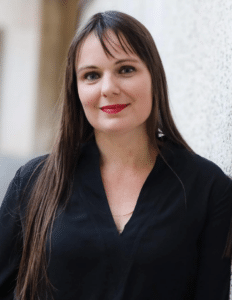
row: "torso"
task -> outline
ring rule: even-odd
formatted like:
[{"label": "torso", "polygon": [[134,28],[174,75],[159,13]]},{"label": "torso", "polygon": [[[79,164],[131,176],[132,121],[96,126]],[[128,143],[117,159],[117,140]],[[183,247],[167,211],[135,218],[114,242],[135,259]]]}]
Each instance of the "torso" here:
[{"label": "torso", "polygon": [[114,221],[119,233],[123,231],[124,227],[131,217],[135,208],[142,187],[153,167],[153,164],[144,170],[139,172],[131,171],[126,171],[118,172],[101,168],[101,175],[106,195],[109,205]]}]

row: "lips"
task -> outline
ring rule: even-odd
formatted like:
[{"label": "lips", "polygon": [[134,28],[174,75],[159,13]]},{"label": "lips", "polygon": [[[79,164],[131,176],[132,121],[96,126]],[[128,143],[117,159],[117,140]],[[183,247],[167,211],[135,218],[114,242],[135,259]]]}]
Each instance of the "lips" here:
[{"label": "lips", "polygon": [[114,105],[104,106],[101,108],[102,111],[107,113],[110,114],[115,114],[119,112],[128,106],[130,104],[118,104]]},{"label": "lips", "polygon": [[117,104],[113,105],[104,106],[100,109],[115,109],[124,108],[130,104]]}]

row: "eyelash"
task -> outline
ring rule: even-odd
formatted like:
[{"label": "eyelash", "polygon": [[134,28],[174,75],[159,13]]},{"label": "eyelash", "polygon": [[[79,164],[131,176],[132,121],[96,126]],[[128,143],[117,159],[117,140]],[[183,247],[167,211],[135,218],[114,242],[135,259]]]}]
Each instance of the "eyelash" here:
[{"label": "eyelash", "polygon": [[[126,73],[121,73],[125,75],[133,73],[135,71],[136,71],[135,67],[131,66],[122,66],[119,70],[120,73],[121,71],[126,69],[130,69],[133,71]],[[94,71],[90,72],[89,72],[85,74],[84,75],[84,79],[89,81],[93,81],[96,79],[88,79],[88,76],[93,75],[98,75],[99,77],[99,73]]]},{"label": "eyelash", "polygon": [[[134,73],[135,69],[135,67],[131,66],[124,66],[120,68],[120,72],[122,70],[128,69],[132,69]],[[128,72],[130,73],[126,73],[129,74],[133,72]]]}]

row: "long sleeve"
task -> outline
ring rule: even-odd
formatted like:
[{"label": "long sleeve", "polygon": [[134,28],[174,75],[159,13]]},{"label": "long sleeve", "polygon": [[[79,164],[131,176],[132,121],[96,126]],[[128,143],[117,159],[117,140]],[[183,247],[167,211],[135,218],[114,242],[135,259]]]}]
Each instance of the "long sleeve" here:
[{"label": "long sleeve", "polygon": [[8,300],[13,299],[13,295],[14,289],[16,285],[16,281],[21,254],[22,242],[22,232],[21,223],[18,211],[18,206],[20,183],[20,169],[19,169],[10,184],[7,191],[0,209],[0,300]]},{"label": "long sleeve", "polygon": [[198,272],[195,300],[204,300],[208,299],[213,300],[229,300],[230,272],[230,258],[222,258],[228,234],[232,212],[232,181],[228,179],[228,184],[220,198],[214,190],[210,196],[207,215],[204,228],[199,239],[199,251],[200,255],[199,259]]},{"label": "long sleeve", "polygon": [[[23,232],[22,225],[25,217],[25,213],[27,205],[28,197],[33,186],[37,178],[48,155],[42,155],[31,160],[20,168],[16,173],[9,186],[0,209],[0,300],[14,300],[14,290],[16,286],[17,275],[22,253],[23,245]],[[23,193],[26,187],[26,194]],[[24,199],[20,199],[22,195]]]}]

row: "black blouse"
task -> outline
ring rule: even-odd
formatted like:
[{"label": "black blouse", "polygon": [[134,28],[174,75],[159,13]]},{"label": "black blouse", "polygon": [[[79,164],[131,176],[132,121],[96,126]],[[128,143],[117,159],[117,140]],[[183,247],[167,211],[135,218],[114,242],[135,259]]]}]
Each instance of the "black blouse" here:
[{"label": "black blouse", "polygon": [[[82,146],[82,152],[76,170],[71,198],[65,210],[56,217],[52,234],[51,254],[48,269],[48,277],[57,290],[53,293],[55,300],[228,300],[230,284],[230,258],[222,258],[228,235],[232,213],[232,180],[214,163],[196,154],[192,154],[185,149],[164,138],[166,147],[160,149],[167,162],[159,155],[140,192],[134,212],[124,228],[123,232],[119,234],[113,219],[103,186],[99,165],[99,151],[94,138]],[[22,214],[15,214],[20,195],[34,169],[45,156],[34,159],[19,169],[9,187],[0,210],[0,300],[13,300],[22,244],[22,240],[17,239],[22,230]],[[50,246],[47,242],[47,254]]]}]

